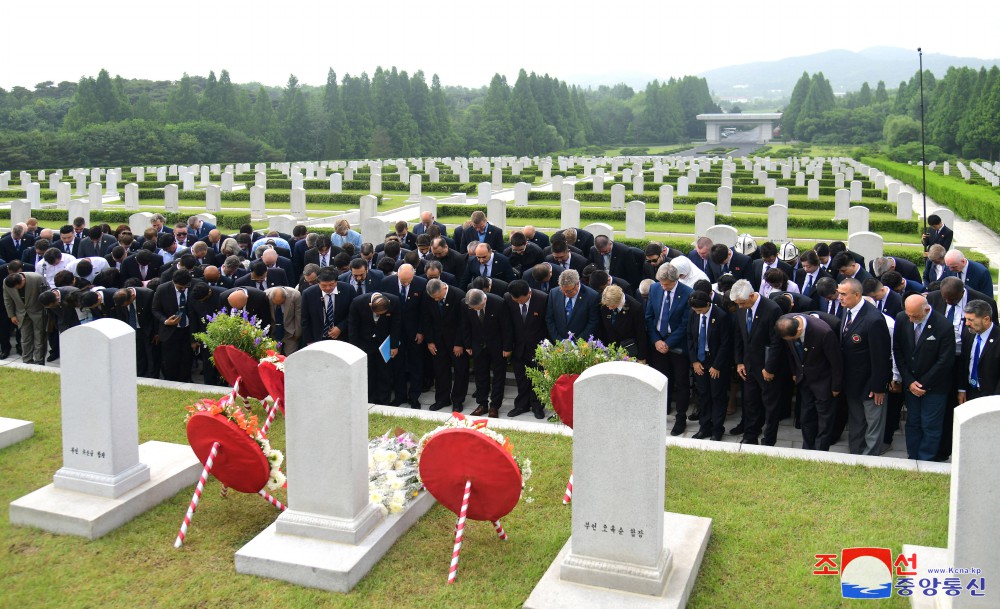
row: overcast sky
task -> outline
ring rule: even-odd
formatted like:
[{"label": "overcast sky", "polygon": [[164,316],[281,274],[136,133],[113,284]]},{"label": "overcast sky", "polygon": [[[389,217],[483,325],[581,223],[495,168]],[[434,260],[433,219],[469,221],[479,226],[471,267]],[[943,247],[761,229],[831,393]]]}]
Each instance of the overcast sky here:
[{"label": "overcast sky", "polygon": [[0,54],[0,87],[32,87],[42,81],[76,80],[105,68],[126,78],[177,80],[185,72],[197,76],[228,69],[233,81],[283,85],[292,72],[305,84],[322,85],[331,66],[339,75],[372,72],[378,65],[439,75],[445,85],[484,86],[496,71],[512,80],[520,67],[575,82],[614,81],[614,74],[639,73],[668,78],[731,65],[802,55],[833,49],[858,51],[872,46],[923,47],[925,52],[990,59],[1000,57],[1000,11],[995,0],[964,0],[958,3],[842,0],[830,3],[793,2],[630,0],[613,2],[530,0],[479,1],[475,0],[315,0],[310,2],[245,0],[171,0],[167,2],[42,0],[4,3],[3,38]]}]

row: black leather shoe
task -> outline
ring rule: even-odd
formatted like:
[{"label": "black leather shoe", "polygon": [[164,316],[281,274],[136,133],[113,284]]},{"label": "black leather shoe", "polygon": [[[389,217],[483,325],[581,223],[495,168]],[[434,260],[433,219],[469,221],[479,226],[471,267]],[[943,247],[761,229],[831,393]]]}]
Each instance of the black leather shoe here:
[{"label": "black leather shoe", "polygon": [[388,403],[389,406],[396,407],[401,406],[404,402],[403,400],[395,399]]},{"label": "black leather shoe", "polygon": [[714,441],[721,441],[722,439],[722,434],[715,434],[717,435],[712,435],[711,440]]},{"label": "black leather shoe", "polygon": [[429,408],[430,411],[438,411],[448,406],[448,404],[446,403],[433,403]]},{"label": "black leather shoe", "polygon": [[6,351],[0,352],[0,359],[6,359],[10,357],[10,349]]},{"label": "black leather shoe", "polygon": [[508,417],[516,417],[529,412],[529,408],[515,408],[510,411],[507,414]]},{"label": "black leather shoe", "polygon": [[409,402],[409,405],[411,409],[421,409],[421,405],[419,401],[417,400],[413,400]]},{"label": "black leather shoe", "polygon": [[683,418],[679,418],[675,423],[672,428],[670,434],[673,436],[677,436],[681,434],[685,431],[686,427],[686,423]]},{"label": "black leather shoe", "polygon": [[710,434],[706,432],[699,431],[692,436],[693,439],[706,439],[710,437]]},{"label": "black leather shoe", "polygon": [[691,413],[693,414],[688,415],[687,420],[690,421],[695,421],[699,420],[700,416],[700,413],[696,411],[697,412]]},{"label": "black leather shoe", "polygon": [[758,445],[759,443],[758,439],[756,438],[744,438],[741,442],[742,444],[753,445]]},{"label": "black leather shoe", "polygon": [[538,408],[540,409],[534,410],[532,411],[535,418],[538,419],[544,419],[545,417],[545,413],[543,408]]},{"label": "black leather shoe", "polygon": [[463,412],[464,408],[464,406],[460,404],[456,404],[458,405],[453,405],[452,410],[453,412],[457,412],[459,413]]},{"label": "black leather shoe", "polygon": [[744,433],[744,427],[742,423],[740,423],[735,427],[731,429],[729,433],[732,435],[739,435],[743,433]]},{"label": "black leather shoe", "polygon": [[47,362],[53,362],[60,358],[59,354],[50,354],[46,359]]}]

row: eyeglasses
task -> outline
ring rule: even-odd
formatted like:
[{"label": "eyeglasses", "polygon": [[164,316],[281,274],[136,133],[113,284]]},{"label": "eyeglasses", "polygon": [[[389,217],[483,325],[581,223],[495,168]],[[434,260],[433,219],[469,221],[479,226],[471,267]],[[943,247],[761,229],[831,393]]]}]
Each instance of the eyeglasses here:
[{"label": "eyeglasses", "polygon": [[181,233],[176,233],[176,236],[180,237],[184,237],[187,236],[188,233],[184,232],[179,232]]}]

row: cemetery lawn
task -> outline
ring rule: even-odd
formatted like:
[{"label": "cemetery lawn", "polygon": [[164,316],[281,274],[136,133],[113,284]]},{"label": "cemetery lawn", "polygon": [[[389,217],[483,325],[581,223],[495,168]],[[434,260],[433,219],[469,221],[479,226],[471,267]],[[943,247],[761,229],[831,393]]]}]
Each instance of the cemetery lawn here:
[{"label": "cemetery lawn", "polygon": [[[8,502],[51,482],[53,473],[62,465],[58,375],[3,369],[0,378],[5,385],[16,389],[0,409],[0,415],[35,421],[35,437],[0,452],[0,467],[6,482],[0,489],[0,558],[4,565],[2,606],[17,607],[247,607],[520,607],[571,533],[571,509],[560,502],[572,462],[571,438],[538,434],[510,433],[518,455],[532,459],[534,475],[528,483],[532,504],[522,503],[503,521],[511,540],[501,543],[488,523],[473,522],[467,527],[457,586],[445,585],[456,517],[438,505],[419,521],[350,594],[340,595],[234,573],[233,553],[273,521],[277,512],[257,496],[231,492],[226,500],[219,496],[220,484],[211,478],[182,550],[171,547],[194,486],[95,542],[8,525]],[[948,476],[829,465],[756,456],[671,448],[667,456],[666,510],[713,518],[712,536],[689,606],[694,608],[759,607],[825,608],[850,605],[840,597],[839,578],[811,575],[815,555],[857,546],[889,547],[897,554],[903,542],[942,547],[947,541]],[[139,386],[139,439],[185,443],[183,406],[203,396],[197,393]],[[430,422],[370,415],[369,432],[373,437],[398,426],[420,435],[434,427]],[[285,448],[283,419],[277,418],[270,437],[275,448]],[[885,607],[906,607],[904,600],[895,596]]]}]

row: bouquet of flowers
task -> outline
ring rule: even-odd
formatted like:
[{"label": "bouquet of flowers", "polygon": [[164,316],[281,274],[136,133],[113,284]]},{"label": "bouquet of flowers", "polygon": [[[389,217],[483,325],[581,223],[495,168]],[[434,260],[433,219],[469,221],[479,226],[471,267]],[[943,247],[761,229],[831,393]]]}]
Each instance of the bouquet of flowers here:
[{"label": "bouquet of flowers", "polygon": [[186,407],[187,413],[185,423],[197,413],[203,412],[212,415],[221,415],[247,434],[257,445],[267,459],[270,466],[270,477],[266,487],[270,490],[275,490],[284,486],[286,478],[280,469],[283,462],[283,455],[279,450],[271,448],[268,440],[258,426],[258,420],[256,415],[246,415],[242,409],[236,405],[231,395],[227,395],[217,400],[203,399],[196,403]]},{"label": "bouquet of flowers", "polygon": [[551,397],[552,387],[563,374],[580,374],[588,368],[601,363],[613,361],[634,361],[628,354],[626,349],[614,344],[605,346],[600,340],[591,338],[587,340],[579,338],[575,340],[571,338],[553,343],[546,339],[536,347],[535,358],[538,368],[526,368],[527,374],[532,383],[534,391],[545,407],[552,408]]},{"label": "bouquet of flowers", "polygon": [[259,363],[269,363],[273,365],[275,369],[284,374],[286,356],[279,353],[273,350],[267,350],[265,356],[259,359]]},{"label": "bouquet of flowers", "polygon": [[[527,503],[533,503],[533,498],[525,495],[526,484],[533,474],[530,459],[522,459],[514,454],[514,447],[509,439],[494,430],[487,427],[487,419],[482,419],[474,421],[459,413],[453,413],[451,417],[442,425],[424,435],[419,441],[416,454],[418,460],[427,442],[436,434],[449,429],[471,429],[495,441],[513,458],[521,473],[521,497]],[[534,488],[527,488],[528,493]]]},{"label": "bouquet of flowers", "polygon": [[[231,345],[237,349],[245,352],[258,361],[266,356],[269,351],[278,351],[278,342],[268,337],[270,326],[262,327],[261,322],[256,316],[250,316],[245,309],[238,309],[230,310],[223,307],[218,313],[205,317],[207,324],[204,332],[195,333],[194,338],[202,343],[213,355],[216,348],[221,345]],[[214,354],[210,359],[215,365]]]},{"label": "bouquet of flowers", "polygon": [[417,496],[422,487],[418,476],[416,451],[417,445],[411,433],[397,429],[372,440],[368,447],[368,463],[370,502],[377,505],[384,515],[399,513],[405,508],[406,503]]}]

